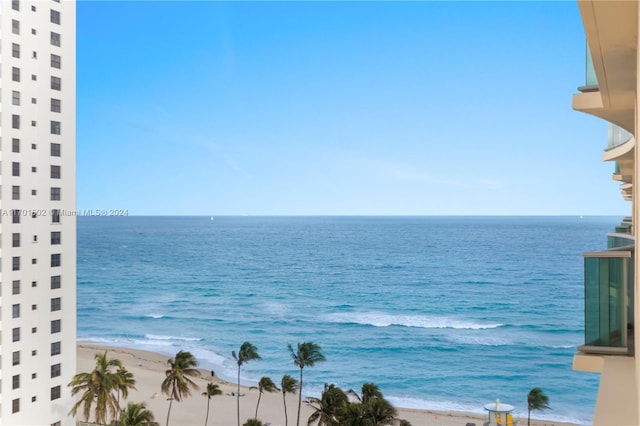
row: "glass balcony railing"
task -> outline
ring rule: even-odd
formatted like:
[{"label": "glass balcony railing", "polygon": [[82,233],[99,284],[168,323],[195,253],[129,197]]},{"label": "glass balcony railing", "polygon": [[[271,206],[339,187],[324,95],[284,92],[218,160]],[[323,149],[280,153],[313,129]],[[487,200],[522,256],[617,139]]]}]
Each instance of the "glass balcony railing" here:
[{"label": "glass balcony railing", "polygon": [[597,91],[598,85],[597,76],[596,76],[594,67],[590,50],[587,43],[586,52],[586,81],[585,86],[595,88]]},{"label": "glass balcony railing", "polygon": [[585,271],[585,344],[578,348],[581,352],[627,355],[634,352],[633,328],[633,246],[626,249],[611,250],[584,254]]},{"label": "glass balcony railing", "polygon": [[624,129],[620,127],[613,124],[609,123],[608,128],[608,137],[607,150],[623,144],[630,140],[634,136]]},{"label": "glass balcony railing", "polygon": [[634,245],[634,236],[630,235],[628,231],[624,232],[616,233],[607,235],[607,248],[610,249],[630,246]]},{"label": "glass balcony railing", "polygon": [[599,90],[597,78],[594,67],[590,50],[588,44],[586,46],[586,67],[585,75],[586,73],[585,81],[585,85],[577,88],[579,91],[584,93],[589,92],[595,92]]}]

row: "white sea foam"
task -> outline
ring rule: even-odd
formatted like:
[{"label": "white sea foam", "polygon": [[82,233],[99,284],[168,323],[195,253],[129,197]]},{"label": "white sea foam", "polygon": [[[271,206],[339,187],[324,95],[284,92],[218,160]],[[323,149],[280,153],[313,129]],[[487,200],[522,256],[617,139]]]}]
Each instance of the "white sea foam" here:
[{"label": "white sea foam", "polygon": [[199,341],[204,340],[201,338],[190,337],[176,336],[167,336],[163,335],[145,334],[144,338],[151,340],[167,340],[188,341]]},{"label": "white sea foam", "polygon": [[407,315],[396,315],[379,312],[358,312],[354,313],[334,313],[326,316],[326,321],[338,323],[352,323],[366,325],[371,325],[377,327],[400,326],[431,329],[432,328],[471,329],[477,330],[498,328],[504,324],[497,323],[484,323],[443,316]]},{"label": "white sea foam", "polygon": [[150,313],[152,314],[143,315],[146,317],[157,319],[162,318],[165,316],[162,314]]}]

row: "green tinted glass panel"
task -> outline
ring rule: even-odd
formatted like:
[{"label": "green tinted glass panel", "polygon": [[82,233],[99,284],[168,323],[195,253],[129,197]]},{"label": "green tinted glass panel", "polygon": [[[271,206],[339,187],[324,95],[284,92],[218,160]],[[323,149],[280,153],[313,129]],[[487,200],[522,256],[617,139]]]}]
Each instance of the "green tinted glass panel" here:
[{"label": "green tinted glass panel", "polygon": [[586,86],[598,86],[598,83],[593,64],[591,53],[589,48],[587,44],[586,55]]},{"label": "green tinted glass panel", "polygon": [[623,348],[627,346],[626,323],[626,302],[624,281],[626,278],[627,258],[614,258],[604,257],[602,258],[585,258],[585,345],[590,346],[612,347]]}]

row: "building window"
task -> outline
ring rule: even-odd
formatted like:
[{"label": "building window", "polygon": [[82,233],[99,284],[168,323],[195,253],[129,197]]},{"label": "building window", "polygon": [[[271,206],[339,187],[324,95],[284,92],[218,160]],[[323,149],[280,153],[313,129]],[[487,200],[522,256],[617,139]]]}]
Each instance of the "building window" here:
[{"label": "building window", "polygon": [[50,130],[51,134],[60,135],[61,133],[61,123],[58,121],[51,121],[50,124]]},{"label": "building window", "polygon": [[13,304],[12,307],[12,318],[19,318],[20,316],[20,304]]},{"label": "building window", "polygon": [[55,232],[51,232],[51,245],[57,245],[61,244],[61,232],[57,231],[53,231]]},{"label": "building window", "polygon": [[55,275],[57,276],[51,276],[51,289],[57,289],[61,288],[61,276],[59,275]]},{"label": "building window", "polygon": [[36,402],[37,398],[36,396],[32,396],[32,402]]},{"label": "building window", "polygon": [[52,342],[51,345],[51,356],[59,355],[61,352],[61,342],[59,341],[57,342]]},{"label": "building window", "polygon": [[15,209],[13,210],[12,211],[12,223],[14,223],[15,224],[20,223],[20,214],[21,214],[19,209]]},{"label": "building window", "polygon": [[38,146],[34,143],[32,144],[31,145],[32,150],[35,150],[37,147]]},{"label": "building window", "polygon": [[12,138],[12,152],[17,153],[21,152],[20,151],[20,140],[17,138]]},{"label": "building window", "polygon": [[20,69],[16,67],[12,67],[12,81],[20,82]]},{"label": "building window", "polygon": [[57,311],[61,310],[61,298],[59,297],[55,298],[51,298],[51,311]]},{"label": "building window", "polygon": [[12,128],[16,129],[20,129],[20,116],[18,115],[13,114],[12,117]]},{"label": "building window", "polygon": [[16,58],[20,58],[20,45],[16,43],[12,43],[12,57]]},{"label": "building window", "polygon": [[61,387],[59,384],[58,386],[52,387],[51,390],[51,400],[55,400],[60,398],[61,396]]},{"label": "building window", "polygon": [[18,295],[20,294],[21,284],[20,280],[13,280],[12,283],[12,294],[14,295]]},{"label": "building window", "polygon": [[32,305],[32,310],[35,310],[33,311],[37,310],[37,305],[35,304]]},{"label": "building window", "polygon": [[37,331],[37,327],[32,327],[32,334],[35,334]]},{"label": "building window", "polygon": [[19,0],[12,0],[12,9],[18,11],[20,10],[20,7]]},{"label": "building window", "polygon": [[20,104],[20,92],[18,91],[12,91],[12,105],[19,106]]},{"label": "building window", "polygon": [[61,364],[58,363],[58,364],[51,365],[51,378],[59,377],[61,374]]},{"label": "building window", "polygon": [[20,375],[14,375],[12,378],[12,388],[13,390],[21,388],[20,387]]},{"label": "building window", "polygon": [[51,67],[59,69],[61,68],[61,57],[58,55],[52,54],[51,53],[50,58]]},{"label": "building window", "polygon": [[60,200],[61,198],[61,188],[59,187],[51,187],[51,200]]},{"label": "building window", "polygon": [[18,398],[12,400],[12,413],[16,413],[20,411],[20,399]]},{"label": "building window", "polygon": [[14,186],[16,185],[12,186],[12,200],[20,200],[20,186]]},{"label": "building window", "polygon": [[61,78],[57,77],[51,76],[51,89],[60,91],[61,89]]},{"label": "building window", "polygon": [[12,257],[12,267],[13,271],[16,271],[20,270],[20,257],[18,256],[14,256],[16,257]]},{"label": "building window", "polygon": [[60,210],[58,209],[52,209],[51,211],[52,219],[52,223],[60,223]]},{"label": "building window", "polygon": [[12,33],[15,34],[19,35],[20,31],[20,22],[16,20],[12,20]]},{"label": "building window", "polygon": [[32,120],[31,123],[32,127],[35,127],[37,123],[37,122]]},{"label": "building window", "polygon": [[59,143],[51,143],[50,146],[50,150],[51,156],[58,157],[62,156],[61,155],[61,147]]},{"label": "building window", "polygon": [[20,328],[18,327],[12,329],[12,342],[16,342],[20,341]]},{"label": "building window", "polygon": [[51,23],[58,24],[60,24],[60,12],[55,10],[51,9],[50,14],[50,19]]},{"label": "building window", "polygon": [[58,48],[61,44],[61,37],[59,33],[51,32],[50,35],[50,41],[51,45],[58,46]]},{"label": "building window", "polygon": [[21,242],[20,233],[13,233],[12,236],[12,247],[20,247]]},{"label": "building window", "polygon": [[37,6],[33,5],[32,4],[31,9],[34,13],[36,11],[36,7]]},{"label": "building window", "polygon": [[37,81],[37,75],[33,74],[31,76],[32,81]]},{"label": "building window", "polygon": [[32,167],[31,169],[34,174],[37,170],[37,167],[33,166]]},{"label": "building window", "polygon": [[61,101],[62,100],[58,99],[51,98],[51,112],[55,112],[60,113],[61,111]]},{"label": "building window", "polygon": [[50,168],[50,177],[53,179],[60,179],[61,177],[61,167],[56,165],[51,165]]},{"label": "building window", "polygon": [[15,366],[20,364],[20,351],[14,351],[12,354],[12,365]]},{"label": "building window", "polygon": [[56,267],[61,265],[61,254],[51,254],[51,267]]},{"label": "building window", "polygon": [[37,281],[32,281],[31,285],[32,285],[33,288],[37,287]]},{"label": "building window", "polygon": [[32,258],[32,264],[37,264],[37,259],[36,258]]},{"label": "building window", "polygon": [[36,104],[37,103],[37,99],[35,98],[31,98],[31,102],[32,104]]},{"label": "building window", "polygon": [[51,334],[58,333],[61,331],[61,320],[52,320],[51,323]]},{"label": "building window", "polygon": [[18,162],[12,162],[12,176],[20,176],[20,163]]}]

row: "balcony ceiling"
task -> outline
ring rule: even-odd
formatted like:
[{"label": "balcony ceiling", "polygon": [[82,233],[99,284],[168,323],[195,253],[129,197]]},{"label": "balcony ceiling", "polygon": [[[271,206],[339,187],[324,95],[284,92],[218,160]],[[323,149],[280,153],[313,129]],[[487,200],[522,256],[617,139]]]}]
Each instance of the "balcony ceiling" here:
[{"label": "balcony ceiling", "polygon": [[618,1],[580,0],[578,3],[596,74],[603,107],[608,113],[601,116],[633,133],[634,129],[634,113],[636,86],[636,73],[638,34],[638,1]]}]

